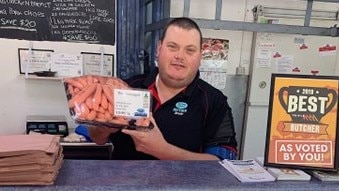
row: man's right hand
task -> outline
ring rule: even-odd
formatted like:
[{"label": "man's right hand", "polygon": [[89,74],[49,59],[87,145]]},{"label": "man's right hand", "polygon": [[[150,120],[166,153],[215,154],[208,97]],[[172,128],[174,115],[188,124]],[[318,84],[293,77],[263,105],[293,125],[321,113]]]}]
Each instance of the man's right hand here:
[{"label": "man's right hand", "polygon": [[106,144],[110,135],[110,134],[115,133],[121,129],[115,128],[104,127],[94,126],[90,126],[88,127],[89,135],[93,141],[97,144],[101,145]]}]

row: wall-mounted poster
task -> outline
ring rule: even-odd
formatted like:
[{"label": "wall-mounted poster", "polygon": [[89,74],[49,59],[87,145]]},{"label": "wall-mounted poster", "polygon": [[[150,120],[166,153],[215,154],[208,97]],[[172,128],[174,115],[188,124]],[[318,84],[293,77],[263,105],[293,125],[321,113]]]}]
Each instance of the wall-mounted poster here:
[{"label": "wall-mounted poster", "polygon": [[265,157],[264,166],[283,167],[306,169],[313,169],[333,171],[337,170],[339,161],[337,152],[338,144],[338,90],[339,78],[331,76],[317,76],[301,75],[279,74],[272,74],[267,130],[266,139]]},{"label": "wall-mounted poster", "polygon": [[27,48],[20,48],[18,49],[19,61],[19,66],[20,74],[25,74],[27,69],[27,73],[32,74],[35,72],[44,71],[48,71],[51,69],[52,61],[53,50],[36,49],[32,49],[30,50]]},{"label": "wall-mounted poster", "polygon": [[85,52],[81,52],[81,53],[83,57],[83,63],[84,75],[99,75],[110,76],[114,76],[114,55],[112,54],[104,54]]},{"label": "wall-mounted poster", "polygon": [[53,56],[53,63],[50,70],[55,71],[58,73],[56,75],[59,77],[70,77],[79,76],[83,75],[83,60],[81,55],[79,54],[58,53],[54,53]]},{"label": "wall-mounted poster", "polygon": [[227,71],[228,56],[229,48],[229,40],[220,39],[204,38],[202,46],[202,57],[201,64],[199,69],[200,71],[200,78],[206,81],[216,88],[221,90],[225,89],[226,85]]}]

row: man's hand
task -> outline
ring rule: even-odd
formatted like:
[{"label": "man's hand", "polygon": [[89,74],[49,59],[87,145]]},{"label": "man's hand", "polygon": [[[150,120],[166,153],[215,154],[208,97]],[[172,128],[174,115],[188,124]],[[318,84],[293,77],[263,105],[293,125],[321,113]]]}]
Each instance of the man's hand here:
[{"label": "man's hand", "polygon": [[143,131],[139,130],[135,130],[123,129],[122,132],[131,136],[134,142],[136,150],[153,156],[161,160],[219,160],[219,158],[213,155],[204,153],[199,153],[188,151],[173,145],[167,142],[164,138],[153,117],[151,115],[150,119],[154,126],[153,129]]},{"label": "man's hand", "polygon": [[106,144],[110,135],[110,134],[115,133],[120,130],[118,128],[100,127],[95,126],[92,126],[88,127],[89,134],[92,140],[96,143],[101,145]]},{"label": "man's hand", "polygon": [[122,132],[131,136],[134,142],[137,151],[143,152],[157,157],[163,150],[168,143],[167,143],[162,134],[155,121],[153,117],[151,115],[150,119],[151,123],[155,126],[152,129],[143,131],[139,130],[135,130],[123,129]]}]

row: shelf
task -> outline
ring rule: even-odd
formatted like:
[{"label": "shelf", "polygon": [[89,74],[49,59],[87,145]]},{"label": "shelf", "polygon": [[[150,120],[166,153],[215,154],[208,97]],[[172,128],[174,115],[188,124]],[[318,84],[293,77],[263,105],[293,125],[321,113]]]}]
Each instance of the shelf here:
[{"label": "shelf", "polygon": [[23,79],[32,80],[53,80],[58,81],[56,80],[61,80],[65,77],[42,77],[31,74],[29,74],[26,78],[26,75],[25,74],[21,74],[20,73],[19,78]]}]

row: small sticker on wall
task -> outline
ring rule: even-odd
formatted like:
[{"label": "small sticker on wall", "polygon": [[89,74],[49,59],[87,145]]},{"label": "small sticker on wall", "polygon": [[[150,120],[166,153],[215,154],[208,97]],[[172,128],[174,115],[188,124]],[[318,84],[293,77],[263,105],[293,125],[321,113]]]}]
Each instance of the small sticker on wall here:
[{"label": "small sticker on wall", "polygon": [[308,45],[307,45],[304,43],[300,45],[299,49],[301,50],[308,49]]},{"label": "small sticker on wall", "polygon": [[301,71],[299,67],[296,67],[292,69],[292,72],[297,72],[297,73],[301,72]]},{"label": "small sticker on wall", "polygon": [[273,58],[280,58],[282,56],[281,53],[277,52],[273,55]]},{"label": "small sticker on wall", "polygon": [[333,45],[326,44],[325,46],[319,47],[318,52],[319,50],[319,55],[322,56],[331,56],[336,55],[336,47],[337,46]]}]

